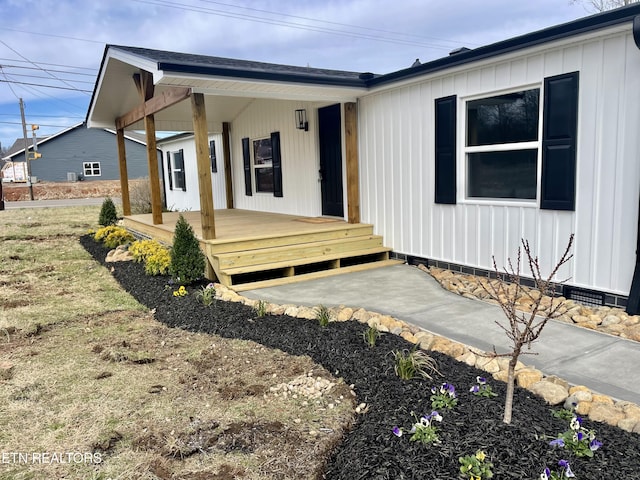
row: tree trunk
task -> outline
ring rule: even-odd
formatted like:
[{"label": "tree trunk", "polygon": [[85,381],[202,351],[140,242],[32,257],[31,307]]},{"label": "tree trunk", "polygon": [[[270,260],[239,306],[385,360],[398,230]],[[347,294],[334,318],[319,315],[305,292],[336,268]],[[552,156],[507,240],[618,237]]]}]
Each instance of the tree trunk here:
[{"label": "tree trunk", "polygon": [[507,388],[505,402],[505,406],[503,420],[504,423],[509,424],[511,423],[512,415],[513,397],[514,393],[515,381],[515,366],[517,362],[517,356],[513,356],[509,363],[508,368]]}]

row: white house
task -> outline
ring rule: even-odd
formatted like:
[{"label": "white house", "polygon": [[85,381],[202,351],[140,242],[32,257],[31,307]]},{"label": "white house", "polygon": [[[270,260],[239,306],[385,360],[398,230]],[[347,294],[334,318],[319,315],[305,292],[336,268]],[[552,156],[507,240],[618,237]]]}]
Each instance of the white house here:
[{"label": "white house", "polygon": [[[199,197],[198,174],[195,164],[196,153],[192,133],[174,135],[158,140],[157,145],[162,152],[163,164],[163,183],[165,187],[166,204],[168,209],[180,211],[197,210],[199,206]],[[221,153],[222,145],[222,139],[220,134],[210,134],[209,139],[209,151],[213,197],[216,208],[227,209],[224,175],[225,168]]]},{"label": "white house", "polygon": [[[571,233],[575,233],[574,258],[557,277],[596,303],[629,306],[632,311],[640,310],[640,271],[633,282],[638,240],[640,182],[640,5],[632,5],[472,50],[462,48],[444,58],[384,75],[303,68],[118,46],[107,46],[88,116],[91,127],[141,128],[143,117],[135,114],[141,75],[153,83],[156,95],[144,104],[154,111],[155,130],[190,131],[202,116],[196,98],[203,98],[208,138],[216,141],[216,157],[229,167],[224,184],[213,175],[214,207],[313,216],[327,216],[371,223],[397,257],[475,273],[491,271],[493,255],[500,266],[514,256],[522,238],[527,239],[547,272],[562,252]],[[196,193],[197,178],[188,177],[205,165],[204,153],[199,161],[182,138],[161,143],[173,173],[170,207],[205,211],[210,199]],[[174,182],[183,150],[186,193]],[[170,103],[192,96],[192,113],[181,103]],[[205,138],[193,138],[204,152]]]}]

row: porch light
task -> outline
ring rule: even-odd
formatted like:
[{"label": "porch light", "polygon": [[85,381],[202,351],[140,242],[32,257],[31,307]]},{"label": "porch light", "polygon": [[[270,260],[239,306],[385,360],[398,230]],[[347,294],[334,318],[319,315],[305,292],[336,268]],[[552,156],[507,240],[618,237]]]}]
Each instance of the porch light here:
[{"label": "porch light", "polygon": [[308,124],[306,112],[306,109],[297,109],[296,111],[295,109],[296,123],[296,128],[301,130],[308,131]]}]

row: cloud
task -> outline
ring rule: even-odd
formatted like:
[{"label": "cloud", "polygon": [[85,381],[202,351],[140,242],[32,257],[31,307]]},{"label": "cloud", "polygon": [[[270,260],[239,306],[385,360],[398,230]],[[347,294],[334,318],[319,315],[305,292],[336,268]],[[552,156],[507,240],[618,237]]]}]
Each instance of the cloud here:
[{"label": "cloud", "polygon": [[[62,67],[42,66],[69,72],[55,74],[81,89],[92,90],[94,85],[74,82],[96,80],[76,73],[97,73],[106,44],[117,44],[277,63],[356,71],[389,72],[410,66],[416,58],[426,61],[447,55],[450,50],[460,46],[476,47],[584,16],[584,10],[563,0],[539,0],[535,2],[519,2],[499,0],[444,2],[440,0],[299,0],[292,2],[281,0],[258,0],[238,4],[228,1],[190,0],[4,0],[0,30],[0,60],[0,64],[33,67],[28,61],[40,64],[54,64]],[[90,96],[76,92],[13,84],[13,92],[5,82],[0,82],[0,140],[5,146],[20,129],[1,122],[16,121],[17,95],[29,102],[29,115],[55,112],[66,121],[69,114],[84,116]],[[14,81],[51,84],[68,87],[59,81],[16,76],[17,74],[47,76],[43,71],[12,68],[2,69]],[[83,67],[91,70],[80,70],[70,67]]]}]

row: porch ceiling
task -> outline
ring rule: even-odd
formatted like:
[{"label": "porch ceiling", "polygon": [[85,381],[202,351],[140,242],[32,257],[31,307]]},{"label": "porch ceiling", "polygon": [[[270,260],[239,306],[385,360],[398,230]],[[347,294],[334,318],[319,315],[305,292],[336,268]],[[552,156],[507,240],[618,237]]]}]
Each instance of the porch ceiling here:
[{"label": "porch ceiling", "polygon": [[[172,66],[121,50],[116,47],[107,47],[89,109],[87,120],[90,128],[114,128],[115,120],[142,103],[132,76],[143,69],[153,75],[156,96],[173,87],[190,87],[194,93],[204,93],[208,127],[210,132],[220,131],[222,122],[231,122],[256,98],[266,98],[284,100],[300,100],[318,102],[352,102],[367,89],[363,87],[314,83],[306,79],[300,82],[251,78],[242,78],[242,74],[234,77],[232,69],[228,75],[169,71]],[[191,131],[193,127],[190,101],[184,101],[155,114],[156,131]],[[143,123],[139,122],[127,128],[131,130],[143,129]]]}]

